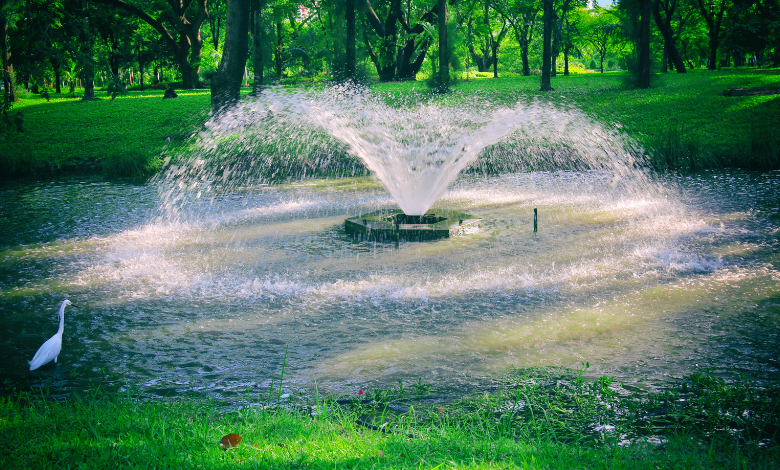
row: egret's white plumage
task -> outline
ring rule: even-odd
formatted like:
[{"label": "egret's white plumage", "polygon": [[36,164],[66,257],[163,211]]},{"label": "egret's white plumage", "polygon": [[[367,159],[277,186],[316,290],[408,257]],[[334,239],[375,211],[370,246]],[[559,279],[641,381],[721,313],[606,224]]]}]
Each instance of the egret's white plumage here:
[{"label": "egret's white plumage", "polygon": [[53,360],[56,362],[62,346],[62,339],[64,328],[64,313],[65,307],[73,304],[68,300],[64,300],[59,309],[59,328],[56,334],[44,343],[38,350],[31,361],[29,361],[30,367],[30,371],[34,370],[48,363]]}]

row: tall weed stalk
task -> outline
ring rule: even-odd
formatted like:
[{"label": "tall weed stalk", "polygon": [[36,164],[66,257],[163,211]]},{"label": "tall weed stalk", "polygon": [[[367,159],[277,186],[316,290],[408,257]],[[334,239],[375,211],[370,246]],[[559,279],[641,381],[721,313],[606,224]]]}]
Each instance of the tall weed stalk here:
[{"label": "tall weed stalk", "polygon": [[748,160],[742,166],[752,169],[763,170],[771,170],[780,168],[780,138],[778,138],[778,131],[772,127],[759,125],[755,122],[751,122]]},{"label": "tall weed stalk", "polygon": [[692,134],[683,122],[674,119],[669,121],[666,131],[661,140],[653,159],[656,167],[660,169],[678,171],[695,171],[703,169],[719,168],[724,165],[701,143],[700,138]]}]

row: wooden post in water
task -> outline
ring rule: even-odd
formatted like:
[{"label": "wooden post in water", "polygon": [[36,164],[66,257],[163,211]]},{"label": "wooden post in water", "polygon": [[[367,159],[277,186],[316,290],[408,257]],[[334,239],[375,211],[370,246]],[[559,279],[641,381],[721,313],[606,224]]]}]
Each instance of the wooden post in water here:
[{"label": "wooden post in water", "polygon": [[534,233],[538,232],[537,231],[537,223],[538,219],[537,208],[534,208]]}]

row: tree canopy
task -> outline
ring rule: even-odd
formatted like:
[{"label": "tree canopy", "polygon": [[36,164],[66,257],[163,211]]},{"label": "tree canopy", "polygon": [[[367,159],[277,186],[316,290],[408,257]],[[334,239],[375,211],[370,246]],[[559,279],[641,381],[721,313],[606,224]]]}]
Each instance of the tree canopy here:
[{"label": "tree canopy", "polygon": [[[180,88],[206,87],[215,79],[227,54],[239,54],[231,68],[245,87],[254,83],[258,93],[264,82],[335,80],[435,80],[449,83],[442,76],[459,77],[544,74],[544,0],[235,0],[242,22],[233,42],[227,40],[231,0],[0,0],[0,22],[4,103],[14,100],[17,88],[59,93],[90,86],[174,86]],[[549,75],[556,80],[558,73],[622,70],[645,74],[652,70],[683,73],[692,68],[708,68],[780,65],[780,0],[622,0],[606,8],[581,0],[549,0]]]}]

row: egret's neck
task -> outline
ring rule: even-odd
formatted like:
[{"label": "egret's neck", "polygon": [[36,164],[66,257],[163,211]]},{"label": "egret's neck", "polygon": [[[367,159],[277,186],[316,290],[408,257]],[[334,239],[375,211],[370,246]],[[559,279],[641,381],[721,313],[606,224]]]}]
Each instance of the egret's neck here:
[{"label": "egret's neck", "polygon": [[64,302],[63,302],[59,310],[59,325],[58,334],[62,334],[64,330],[64,313],[66,305]]}]

